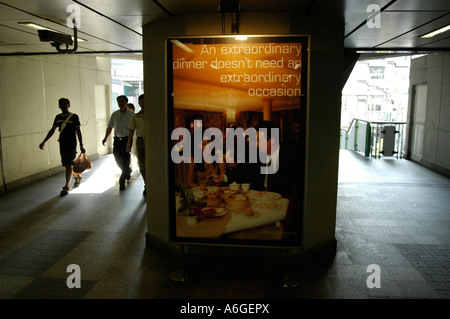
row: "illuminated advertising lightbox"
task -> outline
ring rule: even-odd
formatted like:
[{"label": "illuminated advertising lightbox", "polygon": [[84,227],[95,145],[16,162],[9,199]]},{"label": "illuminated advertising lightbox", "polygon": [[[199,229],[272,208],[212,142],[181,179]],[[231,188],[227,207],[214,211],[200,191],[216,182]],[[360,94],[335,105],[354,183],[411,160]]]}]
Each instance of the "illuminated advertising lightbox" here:
[{"label": "illuminated advertising lightbox", "polygon": [[175,37],[167,39],[167,83],[169,142],[170,161],[169,168],[170,202],[170,242],[177,243],[285,247],[300,247],[302,243],[302,231],[304,190],[308,68],[309,36],[215,36],[211,37]]}]

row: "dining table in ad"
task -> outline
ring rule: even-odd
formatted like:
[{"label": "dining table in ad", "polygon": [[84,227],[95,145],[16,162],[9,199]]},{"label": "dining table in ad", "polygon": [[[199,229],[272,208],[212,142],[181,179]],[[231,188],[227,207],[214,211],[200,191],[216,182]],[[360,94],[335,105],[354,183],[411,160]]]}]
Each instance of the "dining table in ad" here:
[{"label": "dining table in ad", "polygon": [[207,238],[211,239],[224,237],[231,238],[281,240],[283,227],[281,223],[286,217],[290,199],[284,198],[279,194],[274,192],[251,190],[248,184],[231,184],[224,187],[218,187],[190,188],[184,185],[184,191],[176,193],[176,236],[182,238]]}]

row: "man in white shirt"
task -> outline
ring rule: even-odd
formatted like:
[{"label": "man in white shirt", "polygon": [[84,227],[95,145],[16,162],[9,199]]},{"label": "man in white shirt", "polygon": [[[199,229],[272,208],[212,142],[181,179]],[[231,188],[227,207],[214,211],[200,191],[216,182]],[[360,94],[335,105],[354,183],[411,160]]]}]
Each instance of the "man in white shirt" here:
[{"label": "man in white shirt", "polygon": [[130,120],[134,113],[128,108],[128,98],[123,95],[117,96],[117,102],[120,109],[112,113],[106,130],[104,139],[102,141],[103,146],[114,128],[114,134],[113,153],[117,164],[122,172],[119,180],[120,190],[125,190],[125,181],[130,179],[131,175],[130,158],[130,154],[126,150],[128,139],[129,129],[128,131]]},{"label": "man in white shirt", "polygon": [[141,109],[138,113],[134,113],[129,124],[129,128],[128,143],[126,147],[127,152],[131,153],[131,149],[133,144],[133,137],[136,131],[136,140],[137,154],[140,172],[144,182],[144,188],[143,195],[146,195],[146,188],[145,184],[146,180],[145,165],[145,145],[144,138],[145,130],[144,119],[145,109],[144,98],[144,94],[141,94],[138,99],[138,102]]}]

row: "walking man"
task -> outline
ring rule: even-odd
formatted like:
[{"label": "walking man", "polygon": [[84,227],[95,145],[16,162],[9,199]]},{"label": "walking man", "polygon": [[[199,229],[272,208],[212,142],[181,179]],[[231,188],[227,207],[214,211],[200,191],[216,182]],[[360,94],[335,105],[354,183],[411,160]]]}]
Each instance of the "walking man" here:
[{"label": "walking man", "polygon": [[144,188],[143,195],[146,195],[146,188],[145,159],[145,154],[144,131],[144,94],[141,94],[138,99],[138,102],[141,109],[140,112],[134,114],[130,122],[129,129],[128,142],[126,150],[130,153],[131,151],[133,139],[135,132],[137,137],[136,140],[137,156],[139,165],[140,172],[142,176],[144,183]]},{"label": "walking man", "polygon": [[117,164],[121,170],[121,175],[119,181],[120,190],[125,190],[125,181],[130,179],[131,175],[130,158],[130,154],[126,150],[128,139],[128,129],[131,117],[134,113],[128,109],[128,98],[123,95],[117,96],[117,102],[120,109],[112,113],[106,130],[104,139],[101,141],[104,146],[113,129],[114,129],[114,134],[113,153]]},{"label": "walking man", "polygon": [[79,118],[77,114],[69,112],[70,102],[67,98],[59,98],[59,107],[63,113],[57,115],[54,120],[52,127],[41,144],[38,147],[43,150],[46,142],[52,137],[56,129],[59,128],[59,138],[60,152],[62,165],[66,168],[66,182],[59,196],[64,196],[68,194],[72,176],[73,174],[75,180],[74,187],[80,186],[82,176],[73,172],[74,159],[76,155],[77,137],[79,142],[81,153],[85,153],[85,149],[83,147],[82,136],[80,126],[81,126]]}]

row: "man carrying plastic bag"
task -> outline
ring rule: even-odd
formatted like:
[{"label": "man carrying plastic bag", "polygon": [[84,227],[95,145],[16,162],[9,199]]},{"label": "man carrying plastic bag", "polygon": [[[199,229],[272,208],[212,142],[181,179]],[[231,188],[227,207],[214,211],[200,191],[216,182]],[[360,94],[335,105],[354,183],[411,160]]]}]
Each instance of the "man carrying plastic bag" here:
[{"label": "man carrying plastic bag", "polygon": [[67,98],[61,98],[59,101],[59,107],[63,113],[57,115],[54,120],[52,128],[49,131],[43,142],[38,147],[43,150],[45,144],[53,135],[56,129],[59,128],[59,138],[60,152],[62,165],[66,168],[66,183],[59,196],[64,196],[68,194],[71,180],[73,175],[75,179],[74,187],[80,186],[82,175],[73,171],[74,160],[76,155],[77,137],[79,142],[81,153],[85,154],[85,149],[83,147],[82,136],[80,126],[81,126],[79,118],[77,114],[69,112],[70,102]]}]

